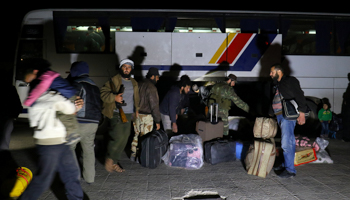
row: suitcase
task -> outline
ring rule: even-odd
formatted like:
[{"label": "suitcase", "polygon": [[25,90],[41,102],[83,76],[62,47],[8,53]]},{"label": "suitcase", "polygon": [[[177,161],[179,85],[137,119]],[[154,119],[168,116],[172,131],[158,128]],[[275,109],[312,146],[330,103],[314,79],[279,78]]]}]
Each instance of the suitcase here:
[{"label": "suitcase", "polygon": [[273,167],[275,160],[276,152],[275,147],[275,143],[273,138],[270,139],[266,140],[255,140],[253,146],[252,144],[250,148],[245,159],[246,169],[247,170],[249,174],[265,178],[269,173]]},{"label": "suitcase", "polygon": [[203,142],[211,140],[217,138],[222,138],[223,136],[223,122],[218,120],[218,104],[216,103],[214,103],[210,105],[210,119],[207,121],[198,121],[196,124],[196,130],[202,139]]},{"label": "suitcase", "polygon": [[151,169],[155,168],[161,163],[161,159],[164,154],[166,153],[168,145],[168,136],[166,132],[164,130],[160,129],[161,130],[155,130],[141,137],[140,142],[140,151],[139,160],[140,164],[144,167],[151,168]]},{"label": "suitcase", "polygon": [[317,158],[316,153],[314,148],[298,148],[300,149],[296,149],[294,161],[294,166],[298,166],[304,164],[312,162],[316,160],[317,160]]},{"label": "suitcase", "polygon": [[222,138],[223,136],[223,123],[224,122],[220,121],[216,124],[212,124],[211,122],[207,121],[198,121],[196,124],[196,130],[198,134],[202,139],[203,142],[211,140],[217,138]]},{"label": "suitcase", "polygon": [[267,139],[275,137],[277,133],[277,123],[275,119],[262,117],[257,117],[255,121],[254,127],[253,129],[254,137],[256,138],[260,138]]},{"label": "suitcase", "polygon": [[213,165],[224,162],[235,161],[236,159],[236,142],[234,141],[227,140],[221,139],[217,139],[215,140],[209,141],[204,144],[204,160],[209,163]]}]

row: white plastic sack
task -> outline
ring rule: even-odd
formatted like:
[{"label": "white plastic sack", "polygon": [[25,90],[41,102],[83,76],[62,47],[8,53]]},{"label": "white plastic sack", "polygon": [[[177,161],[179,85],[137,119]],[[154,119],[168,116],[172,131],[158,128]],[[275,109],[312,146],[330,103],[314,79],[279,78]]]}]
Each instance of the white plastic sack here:
[{"label": "white plastic sack", "polygon": [[329,141],[319,137],[318,138],[317,136],[316,141],[319,146],[321,150],[325,150],[329,143]]},{"label": "white plastic sack", "polygon": [[319,145],[320,149],[317,153],[316,151],[317,160],[311,163],[324,163],[333,164],[333,160],[330,157],[326,150],[325,150],[329,143],[329,141],[319,137],[317,137],[316,140],[317,144]]},{"label": "white plastic sack", "polygon": [[333,164],[333,160],[330,157],[326,150],[322,149],[320,149],[316,154],[317,158],[318,159],[311,163],[322,163]]},{"label": "white plastic sack", "polygon": [[196,134],[184,134],[180,135],[171,137],[169,143],[169,147],[162,159],[167,166],[188,169],[199,169],[204,165],[203,158],[203,153],[202,140],[200,136]]}]

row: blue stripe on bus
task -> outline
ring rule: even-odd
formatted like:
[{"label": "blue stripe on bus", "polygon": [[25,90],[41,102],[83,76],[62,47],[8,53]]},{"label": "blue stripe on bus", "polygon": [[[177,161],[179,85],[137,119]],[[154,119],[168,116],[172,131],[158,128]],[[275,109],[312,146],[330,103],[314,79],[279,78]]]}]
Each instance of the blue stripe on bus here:
[{"label": "blue stripe on bus", "polygon": [[255,36],[241,55],[235,64],[228,69],[231,71],[251,71],[264,54],[277,35],[278,34],[256,34]]}]

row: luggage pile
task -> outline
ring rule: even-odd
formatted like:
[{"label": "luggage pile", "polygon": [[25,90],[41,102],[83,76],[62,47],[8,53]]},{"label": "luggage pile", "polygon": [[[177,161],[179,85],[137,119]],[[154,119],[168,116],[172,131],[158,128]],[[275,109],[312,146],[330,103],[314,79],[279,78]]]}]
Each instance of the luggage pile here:
[{"label": "luggage pile", "polygon": [[271,118],[257,117],[255,122],[253,130],[254,135],[255,139],[253,145],[251,145],[245,158],[245,162],[247,173],[253,175],[265,178],[269,173],[273,167],[275,161],[276,153],[275,143],[274,138],[277,132],[277,121]]},{"label": "luggage pile", "polygon": [[210,113],[209,120],[205,121],[201,121],[197,122],[196,129],[197,132],[202,139],[203,143],[204,153],[204,158],[205,162],[213,165],[224,162],[236,161],[236,152],[241,152],[236,150],[236,148],[242,148],[242,144],[237,146],[235,141],[228,140],[223,138],[223,122],[219,120],[218,115],[218,103],[214,103],[210,105]]}]

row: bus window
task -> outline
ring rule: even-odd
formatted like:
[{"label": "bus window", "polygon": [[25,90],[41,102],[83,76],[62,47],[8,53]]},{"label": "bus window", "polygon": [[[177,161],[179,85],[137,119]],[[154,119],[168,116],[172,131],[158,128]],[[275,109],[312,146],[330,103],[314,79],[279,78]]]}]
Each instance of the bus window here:
[{"label": "bus window", "polygon": [[219,23],[218,19],[220,18],[200,18],[189,16],[190,17],[182,16],[178,16],[177,19],[175,28],[173,32],[186,33],[192,33],[190,32],[197,33],[220,33],[222,32],[219,26],[220,26]]},{"label": "bus window", "polygon": [[315,20],[293,19],[286,19],[284,20],[283,21],[282,29],[283,39],[283,53],[288,54],[315,54],[315,41],[316,37]]},{"label": "bus window", "polygon": [[348,19],[344,19],[340,18],[335,22],[336,30],[337,30],[336,35],[337,40],[336,47],[336,54],[341,55],[350,55],[350,20]]},{"label": "bus window", "polygon": [[333,24],[332,20],[325,20],[321,18],[319,19],[283,19],[282,22],[283,46],[283,54],[308,55],[328,55],[334,52]]},{"label": "bus window", "polygon": [[102,29],[100,25],[99,27],[99,22],[98,18],[75,18],[55,17],[55,32],[57,48],[58,53],[84,53],[82,52],[93,53],[104,52],[105,48],[105,37]]},{"label": "bus window", "polygon": [[278,20],[275,18],[268,18],[265,16],[258,17],[254,18],[245,16],[239,16],[237,17],[227,17],[226,20],[226,32],[235,33],[262,33],[277,34],[278,32]]}]

